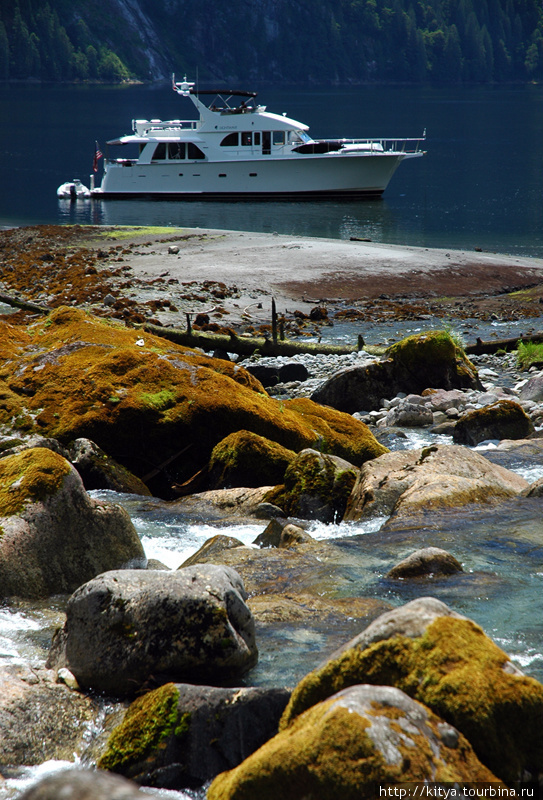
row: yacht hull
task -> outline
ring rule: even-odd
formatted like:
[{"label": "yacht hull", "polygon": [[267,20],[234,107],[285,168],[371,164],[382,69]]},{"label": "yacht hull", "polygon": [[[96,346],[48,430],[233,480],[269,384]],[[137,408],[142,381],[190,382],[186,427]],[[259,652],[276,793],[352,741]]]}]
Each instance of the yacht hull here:
[{"label": "yacht hull", "polygon": [[306,155],[295,155],[285,158],[256,159],[229,161],[169,161],[164,163],[108,162],[101,186],[94,194],[104,197],[126,197],[149,196],[178,198],[197,197],[266,197],[315,196],[376,197],[382,194],[399,164],[413,154],[385,153]]}]

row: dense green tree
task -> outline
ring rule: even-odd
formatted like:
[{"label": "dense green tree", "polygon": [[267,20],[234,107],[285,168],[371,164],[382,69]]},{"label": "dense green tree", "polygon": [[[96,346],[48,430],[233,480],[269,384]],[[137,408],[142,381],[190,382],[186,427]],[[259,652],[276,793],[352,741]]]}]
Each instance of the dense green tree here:
[{"label": "dense green tree", "polygon": [[230,0],[227,5],[216,0],[134,0],[129,6],[120,0],[0,0],[0,79],[39,77],[45,80],[93,80],[116,81],[164,76],[173,70],[199,73],[200,79],[292,81],[301,83],[346,82],[370,80],[445,81],[522,81],[543,79],[543,3],[539,0],[272,0]]}]

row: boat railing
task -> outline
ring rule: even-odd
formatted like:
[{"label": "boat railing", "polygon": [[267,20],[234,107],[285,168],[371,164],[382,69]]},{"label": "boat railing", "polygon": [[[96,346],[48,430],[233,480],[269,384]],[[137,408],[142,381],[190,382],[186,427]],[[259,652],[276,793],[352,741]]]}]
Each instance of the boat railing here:
[{"label": "boat railing", "polygon": [[196,120],[180,120],[176,119],[167,121],[157,120],[132,120],[132,126],[133,132],[140,135],[145,135],[153,132],[160,131],[167,132],[167,131],[190,130],[194,130],[199,127],[200,122]]},{"label": "boat railing", "polygon": [[400,152],[413,153],[420,152],[426,140],[424,134],[422,137],[414,138],[396,138],[354,139],[343,139],[337,140],[343,147],[353,145],[366,146],[368,150],[375,150],[381,152]]}]

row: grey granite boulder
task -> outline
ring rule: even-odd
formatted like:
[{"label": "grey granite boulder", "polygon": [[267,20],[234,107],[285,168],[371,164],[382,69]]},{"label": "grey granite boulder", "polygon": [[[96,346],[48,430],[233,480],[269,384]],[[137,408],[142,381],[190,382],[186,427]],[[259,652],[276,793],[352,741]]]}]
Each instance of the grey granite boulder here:
[{"label": "grey granite boulder", "polygon": [[396,520],[417,517],[428,512],[461,507],[472,504],[492,504],[518,495],[528,486],[528,482],[513,472],[491,462],[478,453],[457,445],[433,445],[416,450],[391,452],[363,464],[349,500],[344,520],[357,520],[376,515],[392,515],[392,520]]},{"label": "grey granite boulder", "polygon": [[174,680],[226,684],[255,665],[258,656],[252,615],[245,603],[246,595],[241,577],[231,568],[212,565],[196,565],[171,572],[128,570],[107,572],[81,586],[72,596],[67,604],[65,625],[55,636],[48,660],[48,667],[68,667],[82,687],[118,696],[134,695],[142,690]]}]

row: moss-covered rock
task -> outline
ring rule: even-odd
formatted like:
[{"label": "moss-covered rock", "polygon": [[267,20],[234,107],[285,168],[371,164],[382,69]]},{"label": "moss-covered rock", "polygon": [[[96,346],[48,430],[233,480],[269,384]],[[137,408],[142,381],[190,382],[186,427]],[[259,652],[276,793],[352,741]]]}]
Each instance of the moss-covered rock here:
[{"label": "moss-covered rock", "polygon": [[363,366],[341,370],[329,379],[312,394],[312,400],[351,414],[355,412],[376,410],[382,407],[382,398],[393,398],[399,391],[408,394],[420,394],[427,388],[444,389],[448,390],[465,388],[482,389],[476,369],[466,356],[462,349],[446,331],[432,331],[407,337],[387,349],[382,360]]},{"label": "moss-covered rock", "polygon": [[320,453],[312,449],[305,449],[299,453],[286,470],[283,485],[276,486],[264,499],[281,508],[286,516],[290,516],[327,522],[341,521],[350,495],[358,475],[358,470],[344,459]]},{"label": "moss-covered rock", "polygon": [[277,733],[279,719],[290,695],[287,689],[243,688],[223,688],[170,683],[148,693],[134,701],[128,709],[124,719],[111,734],[103,754],[98,761],[97,767],[125,775],[143,785],[174,789],[199,786],[225,770],[233,768]]},{"label": "moss-covered rock", "polygon": [[458,615],[439,616],[439,607],[427,609],[421,599],[405,606],[406,614],[390,612],[372,623],[364,634],[343,649],[323,666],[306,676],[295,689],[281,723],[285,730],[302,711],[347,687],[361,683],[395,686],[425,705],[464,734],[480,759],[494,774],[510,784],[527,774],[537,775],[543,768],[543,741],[539,732],[543,715],[543,686],[514,667],[509,658],[475,623]]},{"label": "moss-covered rock", "polygon": [[0,402],[0,422],[57,438],[64,444],[78,438],[88,438],[146,483],[155,494],[168,495],[172,482],[182,484],[207,465],[212,449],[229,434],[242,430],[249,431],[296,452],[308,446],[341,456],[357,465],[386,451],[363,423],[330,409],[324,409],[308,400],[281,402],[268,396],[259,382],[245,370],[223,359],[214,359],[151,334],[144,334],[117,324],[106,323],[77,309],[62,307],[23,330],[0,322],[0,379],[4,384]]},{"label": "moss-covered rock", "polygon": [[140,771],[146,761],[156,760],[157,751],[165,748],[168,739],[174,730],[179,730],[183,722],[179,717],[178,711],[179,689],[172,683],[168,683],[134,700],[128,709],[123,721],[111,734],[105,752],[99,760],[97,766],[101,769],[113,771],[132,777],[131,766],[137,765]]},{"label": "moss-covered rock", "polygon": [[387,349],[386,356],[393,361],[395,379],[404,392],[418,394],[428,388],[434,388],[451,390],[464,388],[475,389],[482,389],[476,368],[469,360],[461,347],[447,331],[439,330],[416,334],[405,338]]},{"label": "moss-covered rock", "polygon": [[459,444],[474,446],[487,439],[525,439],[535,432],[534,424],[520,405],[514,401],[502,399],[497,402],[479,409],[474,410],[462,416],[455,425],[453,432],[453,441]]},{"label": "moss-covered rock", "polygon": [[66,460],[49,449],[43,448],[31,448],[13,456],[0,460],[0,516],[7,516],[20,514],[28,504],[46,500],[50,496],[56,494],[62,487],[65,479],[71,472],[70,464]]},{"label": "moss-covered rock", "polygon": [[101,572],[130,565],[144,567],[147,562],[140,540],[127,512],[118,506],[98,502],[89,498],[75,469],[60,455],[49,449],[40,447],[25,450],[0,460],[0,597],[15,596],[37,598],[54,594],[69,593]]},{"label": "moss-covered rock", "polygon": [[211,454],[209,465],[209,484],[212,488],[249,487],[267,486],[281,483],[287,468],[296,456],[295,452],[254,433],[242,430],[232,433],[216,445]]},{"label": "moss-covered rock", "polygon": [[455,783],[496,782],[495,776],[480,763],[465,737],[430,711],[397,689],[385,686],[357,685],[338,693],[308,710],[235,769],[217,776],[208,791],[208,800],[298,800],[305,798],[357,800],[375,797],[376,786],[411,782],[422,783]]}]

